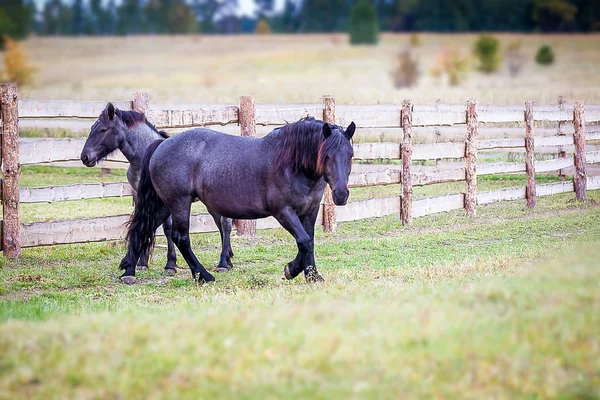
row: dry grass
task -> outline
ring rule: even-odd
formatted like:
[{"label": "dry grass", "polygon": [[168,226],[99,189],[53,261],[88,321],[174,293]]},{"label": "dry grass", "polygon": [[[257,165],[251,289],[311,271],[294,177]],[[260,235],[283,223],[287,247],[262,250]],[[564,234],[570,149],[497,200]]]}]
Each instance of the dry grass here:
[{"label": "dry grass", "polygon": [[[482,103],[521,104],[527,99],[540,103],[555,103],[560,94],[569,102],[579,99],[589,103],[600,103],[600,52],[597,35],[498,35],[503,51],[511,41],[520,40],[526,61],[519,76],[511,79],[507,65],[503,65],[499,73],[491,76],[472,71],[461,86],[440,85],[431,76],[424,76],[415,87],[395,90],[390,74],[397,51],[409,45],[410,35],[382,35],[379,46],[351,47],[346,40],[334,40],[337,36],[311,35],[285,36],[280,35],[227,37],[223,36],[187,37],[35,38],[25,41],[24,47],[39,70],[35,86],[22,89],[22,97],[44,99],[111,100],[129,99],[134,91],[145,90],[150,92],[153,103],[237,103],[239,95],[252,94],[259,103],[293,103],[320,102],[323,94],[333,94],[339,103],[399,103],[405,98],[411,98],[418,104],[432,103],[439,98],[446,103],[463,103],[472,96]],[[454,35],[420,34],[421,46],[412,50],[426,72],[434,67],[436,56],[442,49],[470,51],[476,35]],[[548,68],[536,65],[534,60],[535,51],[546,42],[555,50],[556,64]]]}]

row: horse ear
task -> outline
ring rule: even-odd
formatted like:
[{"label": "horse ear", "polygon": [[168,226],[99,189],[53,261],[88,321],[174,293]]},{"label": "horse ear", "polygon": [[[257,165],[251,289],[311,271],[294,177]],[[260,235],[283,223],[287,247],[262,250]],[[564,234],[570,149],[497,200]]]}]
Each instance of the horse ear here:
[{"label": "horse ear", "polygon": [[356,126],[354,122],[351,122],[347,129],[345,131],[345,136],[349,139],[351,139],[355,132],[356,128]]},{"label": "horse ear", "polygon": [[107,106],[108,116],[109,116],[109,120],[113,120],[114,118],[115,112],[115,108],[113,104],[109,102]]},{"label": "horse ear", "polygon": [[326,140],[332,133],[331,129],[328,123],[325,123],[323,126],[323,134]]}]

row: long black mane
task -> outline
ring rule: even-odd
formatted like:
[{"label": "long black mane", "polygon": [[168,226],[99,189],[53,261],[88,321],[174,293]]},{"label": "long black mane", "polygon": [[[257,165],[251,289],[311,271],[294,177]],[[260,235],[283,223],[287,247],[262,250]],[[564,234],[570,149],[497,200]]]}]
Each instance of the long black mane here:
[{"label": "long black mane", "polygon": [[[132,127],[140,123],[145,123],[149,127],[155,132],[165,139],[169,137],[169,136],[165,131],[159,130],[151,123],[147,119],[144,114],[132,110],[130,111],[115,109],[115,113],[123,122],[128,127]],[[106,109],[102,112],[102,117],[108,120],[108,110]]]},{"label": "long black mane", "polygon": [[275,169],[281,169],[291,166],[293,172],[297,173],[301,171],[313,172],[320,175],[323,173],[324,163],[328,155],[337,151],[343,144],[343,135],[335,132],[341,127],[329,124],[333,133],[326,141],[323,135],[323,126],[325,122],[315,119],[311,117],[307,117],[293,123],[289,123],[273,132],[277,139],[275,143],[276,156],[275,159]]}]

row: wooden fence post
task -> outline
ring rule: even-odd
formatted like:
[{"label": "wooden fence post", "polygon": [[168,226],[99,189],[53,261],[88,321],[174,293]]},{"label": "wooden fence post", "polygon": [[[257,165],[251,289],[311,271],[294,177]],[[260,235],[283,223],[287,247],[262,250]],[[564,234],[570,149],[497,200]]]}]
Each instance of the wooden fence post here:
[{"label": "wooden fence post", "polygon": [[466,215],[470,217],[476,217],[477,193],[477,177],[476,173],[477,151],[478,122],[477,107],[477,103],[473,100],[468,100],[466,108],[466,118],[467,128],[465,148],[465,157],[466,161],[465,172],[466,191],[465,196],[465,207]]},{"label": "wooden fence post", "polygon": [[403,131],[403,141],[401,147],[402,171],[401,178],[402,186],[401,209],[401,221],[403,225],[409,225],[412,221],[412,180],[411,173],[412,151],[412,117],[413,105],[411,100],[404,100],[402,105],[401,118],[401,124]]},{"label": "wooden fence post", "polygon": [[533,102],[527,101],[525,104],[525,111],[524,116],[526,128],[525,142],[526,158],[526,172],[527,176],[526,197],[526,204],[528,208],[533,208],[536,204],[535,168],[534,163],[534,125],[533,106]]},{"label": "wooden fence post", "polygon": [[575,153],[574,162],[575,166],[574,179],[574,183],[577,200],[583,200],[587,198],[587,186],[586,163],[586,128],[583,102],[575,102],[574,106],[573,117],[574,133]]},{"label": "wooden fence post", "polygon": [[[323,212],[323,231],[329,233],[333,232],[337,229],[336,211],[336,207],[333,201],[331,187],[327,184],[323,197],[324,201]],[[335,101],[334,97],[328,96],[324,96],[323,101],[323,120],[330,124],[335,124]]]},{"label": "wooden fence post", "polygon": [[18,89],[16,84],[6,83],[0,87],[0,108],[2,123],[1,141],[2,149],[2,172],[3,176],[2,183],[3,224],[2,235],[2,247],[5,257],[16,258],[20,256],[19,187],[20,168],[19,153],[18,108]]},{"label": "wooden fence post", "polygon": [[133,110],[143,114],[146,114],[149,109],[149,94],[147,93],[134,93],[133,96]]},{"label": "wooden fence post", "polygon": [[[252,137],[256,137],[256,123],[255,102],[253,96],[241,96],[239,100],[239,118],[240,132],[241,136]],[[256,220],[237,220],[236,222],[237,234],[241,236],[255,236],[256,232]]]},{"label": "wooden fence post", "polygon": [[[559,121],[558,124],[558,128],[557,135],[560,136],[566,136],[566,134],[563,130],[565,122],[563,121]],[[565,101],[563,96],[559,96],[558,100],[559,110],[563,110],[564,108]],[[564,150],[563,146],[559,146],[559,150],[558,157],[560,158],[564,158],[566,157],[566,153]],[[563,169],[559,169],[558,177],[560,181],[564,181],[566,178]]]}]

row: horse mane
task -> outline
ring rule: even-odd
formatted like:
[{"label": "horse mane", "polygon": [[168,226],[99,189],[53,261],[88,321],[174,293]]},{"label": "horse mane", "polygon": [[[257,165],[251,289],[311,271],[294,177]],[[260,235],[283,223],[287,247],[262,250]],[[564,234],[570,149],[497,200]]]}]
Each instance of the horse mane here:
[{"label": "horse mane", "polygon": [[[136,111],[128,111],[117,109],[115,109],[115,114],[124,122],[126,126],[130,128],[140,123],[144,123],[153,131],[158,134],[163,138],[169,138],[169,135],[165,131],[159,130],[152,124],[148,121],[145,115]],[[102,115],[108,120],[108,111],[105,109]]]},{"label": "horse mane", "polygon": [[323,175],[325,161],[328,155],[335,153],[343,144],[343,135],[335,132],[337,126],[330,124],[333,133],[326,141],[322,133],[325,122],[308,117],[293,123],[289,123],[282,127],[276,130],[278,139],[275,144],[276,150],[276,154],[274,164],[275,169],[283,169],[291,166],[293,172],[296,173],[303,171],[313,172],[319,175]]}]

